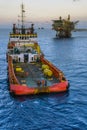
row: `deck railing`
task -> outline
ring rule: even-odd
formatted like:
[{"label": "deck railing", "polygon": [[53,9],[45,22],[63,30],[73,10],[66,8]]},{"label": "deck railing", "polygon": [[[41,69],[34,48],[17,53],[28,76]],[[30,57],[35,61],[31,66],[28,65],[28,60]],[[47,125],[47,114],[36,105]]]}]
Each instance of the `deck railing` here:
[{"label": "deck railing", "polygon": [[59,79],[60,82],[64,80],[62,79],[66,80],[66,79],[62,71],[57,68],[50,62],[42,56],[41,56],[40,60],[45,64],[47,64],[49,66],[53,73],[55,77]]},{"label": "deck railing", "polygon": [[19,84],[19,83],[15,75],[13,66],[12,61],[12,57],[10,56],[8,56],[8,65],[9,77],[10,84]]}]

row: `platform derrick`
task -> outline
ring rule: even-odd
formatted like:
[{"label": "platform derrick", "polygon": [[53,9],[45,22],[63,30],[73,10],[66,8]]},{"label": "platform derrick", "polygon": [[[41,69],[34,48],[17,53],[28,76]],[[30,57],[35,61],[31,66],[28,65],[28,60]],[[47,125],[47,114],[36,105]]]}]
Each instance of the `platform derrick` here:
[{"label": "platform derrick", "polygon": [[79,22],[78,21],[74,22],[70,21],[70,16],[69,14],[67,19],[62,19],[62,18],[60,15],[59,20],[53,20],[52,29],[56,31],[56,37],[59,38],[70,38],[71,36],[71,32],[75,29],[75,25]]}]

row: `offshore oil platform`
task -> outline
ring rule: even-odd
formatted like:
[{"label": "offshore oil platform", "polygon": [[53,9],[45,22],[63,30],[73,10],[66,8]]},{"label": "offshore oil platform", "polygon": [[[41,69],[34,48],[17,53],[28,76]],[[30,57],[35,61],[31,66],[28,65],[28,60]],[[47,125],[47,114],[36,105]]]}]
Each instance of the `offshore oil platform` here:
[{"label": "offshore oil platform", "polygon": [[56,37],[59,38],[70,38],[71,37],[71,33],[74,29],[75,31],[75,25],[80,21],[72,22],[74,21],[70,21],[70,16],[69,14],[67,19],[62,19],[62,18],[60,15],[59,20],[53,20],[52,29],[56,31]]}]

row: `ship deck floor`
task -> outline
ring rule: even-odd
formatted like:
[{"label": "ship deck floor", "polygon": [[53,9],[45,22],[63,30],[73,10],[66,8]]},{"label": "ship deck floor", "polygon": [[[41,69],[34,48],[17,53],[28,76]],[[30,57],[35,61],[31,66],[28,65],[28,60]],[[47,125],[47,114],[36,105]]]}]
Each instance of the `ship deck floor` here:
[{"label": "ship deck floor", "polygon": [[[20,74],[16,73],[15,73],[18,80],[20,84],[25,85],[32,87],[38,87],[39,85],[39,87],[43,86],[42,81],[44,80],[45,81],[44,86],[50,86],[55,83],[58,83],[58,79],[53,76],[50,78],[46,77],[43,72],[41,66],[41,64],[37,63],[15,63],[14,65],[14,69],[15,71],[16,67],[19,67],[23,69],[24,73],[18,73]],[[37,82],[41,81],[40,82],[40,83]]]}]

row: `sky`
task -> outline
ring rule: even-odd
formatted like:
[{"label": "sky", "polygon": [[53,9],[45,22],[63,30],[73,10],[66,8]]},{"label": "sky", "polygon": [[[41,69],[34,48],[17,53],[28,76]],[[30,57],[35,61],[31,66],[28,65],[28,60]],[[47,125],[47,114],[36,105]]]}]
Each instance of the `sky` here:
[{"label": "sky", "polygon": [[64,18],[68,18],[67,17],[69,13],[71,17],[71,20],[78,21],[76,20],[83,21],[87,21],[87,0],[0,0],[0,26],[9,26],[13,23],[16,23],[18,20],[18,15],[20,15],[20,6],[23,1],[25,8],[26,13],[25,11],[25,21],[30,22],[45,22],[47,23],[53,20],[54,19],[58,19],[60,15],[61,16]]}]

